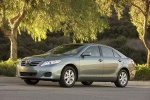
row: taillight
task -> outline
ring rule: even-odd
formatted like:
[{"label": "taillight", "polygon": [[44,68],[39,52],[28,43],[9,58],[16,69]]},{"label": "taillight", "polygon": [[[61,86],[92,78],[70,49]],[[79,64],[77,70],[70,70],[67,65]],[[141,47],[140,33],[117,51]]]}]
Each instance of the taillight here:
[{"label": "taillight", "polygon": [[131,61],[132,65],[136,66],[135,65],[135,63],[132,59]]}]

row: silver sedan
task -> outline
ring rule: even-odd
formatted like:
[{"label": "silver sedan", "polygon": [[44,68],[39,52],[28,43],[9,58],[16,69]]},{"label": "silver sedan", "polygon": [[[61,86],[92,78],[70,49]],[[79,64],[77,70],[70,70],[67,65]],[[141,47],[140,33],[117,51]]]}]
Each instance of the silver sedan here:
[{"label": "silver sedan", "polygon": [[74,82],[79,81],[84,85],[90,85],[94,82],[112,82],[118,87],[124,87],[127,85],[128,81],[129,80],[133,79],[135,75],[135,70],[134,61],[121,53],[117,50],[109,46],[97,44],[66,44],[57,47],[49,51],[44,54],[27,57],[23,59],[18,63],[17,68],[17,76],[23,79],[26,83],[30,85],[34,85],[38,83],[41,80],[45,80],[50,81],[59,82],[60,86],[65,87],[71,87],[76,83]]}]

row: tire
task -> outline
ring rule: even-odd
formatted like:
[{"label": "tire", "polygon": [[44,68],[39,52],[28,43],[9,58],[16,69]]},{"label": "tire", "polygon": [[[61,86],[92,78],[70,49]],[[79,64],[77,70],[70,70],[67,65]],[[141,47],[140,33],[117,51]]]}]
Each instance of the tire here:
[{"label": "tire", "polygon": [[60,80],[59,82],[60,86],[65,87],[71,87],[75,84],[76,78],[76,72],[74,68],[67,66],[67,67],[63,69]]},{"label": "tire", "polygon": [[24,79],[24,82],[29,85],[36,85],[39,81],[40,80],[28,79]]},{"label": "tire", "polygon": [[128,72],[125,70],[120,70],[120,72],[118,73],[117,80],[113,83],[117,86],[115,87],[124,87],[128,84],[129,76]]},{"label": "tire", "polygon": [[88,85],[88,86],[92,84],[94,82],[92,81],[88,81],[84,82],[80,82],[84,85]]}]

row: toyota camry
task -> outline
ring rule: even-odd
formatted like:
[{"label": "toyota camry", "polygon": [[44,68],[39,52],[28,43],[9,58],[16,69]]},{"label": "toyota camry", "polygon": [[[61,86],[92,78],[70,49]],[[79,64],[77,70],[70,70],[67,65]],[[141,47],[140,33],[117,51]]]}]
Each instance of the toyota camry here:
[{"label": "toyota camry", "polygon": [[134,61],[130,58],[127,57],[123,54],[117,50],[109,46],[98,44],[64,44],[66,45],[61,45],[43,54],[23,58],[18,64],[17,67],[17,76],[24,80],[25,83],[29,85],[35,85],[41,80],[57,82],[59,82],[60,86],[65,87],[71,87],[74,85],[76,81],[80,81],[83,85],[90,85],[94,82],[112,82],[114,83],[116,87],[125,87],[128,83],[128,81],[134,78],[135,74],[135,68]]}]

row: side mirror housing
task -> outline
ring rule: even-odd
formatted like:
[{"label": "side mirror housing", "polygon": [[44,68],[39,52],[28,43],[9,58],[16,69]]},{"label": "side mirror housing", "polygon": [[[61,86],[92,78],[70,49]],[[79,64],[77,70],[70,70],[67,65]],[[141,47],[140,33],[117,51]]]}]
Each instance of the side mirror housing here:
[{"label": "side mirror housing", "polygon": [[82,55],[82,57],[87,56],[91,56],[91,53],[89,52],[84,52]]}]

